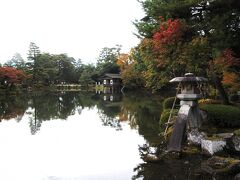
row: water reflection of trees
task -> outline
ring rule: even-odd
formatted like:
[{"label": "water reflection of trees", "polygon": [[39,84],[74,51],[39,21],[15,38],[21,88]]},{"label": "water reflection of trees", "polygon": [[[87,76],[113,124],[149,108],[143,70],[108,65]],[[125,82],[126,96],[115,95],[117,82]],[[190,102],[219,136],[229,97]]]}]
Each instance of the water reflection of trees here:
[{"label": "water reflection of trees", "polygon": [[58,93],[44,93],[36,94],[31,97],[31,102],[30,106],[32,110],[28,111],[29,117],[29,123],[31,130],[32,135],[33,134],[37,134],[35,133],[40,130],[41,124],[44,121],[59,119],[66,120],[70,115],[74,115],[75,113],[76,112],[81,113],[82,109],[86,107],[90,107],[94,106],[94,104],[90,99],[89,101],[88,96],[83,95],[76,92],[68,93],[64,92],[60,92]]},{"label": "water reflection of trees", "polygon": [[158,132],[158,122],[160,114],[160,104],[161,100],[156,96],[149,96],[130,94],[123,96],[120,94],[114,94],[106,95],[83,92],[43,92],[39,93],[34,93],[21,95],[13,97],[3,98],[0,103],[0,120],[14,118],[20,121],[25,112],[29,119],[29,124],[32,134],[36,134],[40,129],[42,122],[57,119],[66,120],[71,115],[75,114],[76,112],[80,114],[84,108],[90,108],[97,107],[99,115],[104,126],[108,126],[118,130],[122,130],[121,122],[128,122],[131,128],[138,129],[139,133],[144,136],[147,141],[154,142],[153,138]]},{"label": "water reflection of trees", "polygon": [[117,130],[122,130],[122,127],[119,120],[119,114],[121,110],[121,100],[122,96],[119,94],[111,95],[113,94],[105,94],[101,95],[96,95],[95,98],[97,99],[97,103],[96,104],[98,109],[98,113],[100,118],[101,119],[104,126],[109,126],[116,129]]},{"label": "water reflection of trees", "polygon": [[[146,147],[157,147],[158,150],[164,150],[163,147],[159,147],[161,143],[162,139],[158,136],[159,132],[159,120],[161,112],[161,104],[162,100],[161,97],[153,95],[137,94],[116,95],[119,97],[108,98],[104,98],[104,95],[84,92],[73,92],[63,93],[59,92],[51,93],[45,93],[24,94],[14,97],[0,97],[0,120],[16,118],[14,120],[21,121],[24,112],[28,118],[31,133],[35,134],[40,130],[42,122],[57,119],[66,120],[70,116],[76,113],[81,114],[82,109],[89,108],[89,109],[97,107],[98,113],[103,125],[118,130],[123,130],[122,122],[128,123],[131,128],[137,130],[141,136],[145,138],[146,142]],[[202,160],[197,156],[188,157],[183,160],[173,159],[170,161],[164,161],[160,163],[141,163],[134,168],[135,175],[131,179],[159,179],[160,176],[163,179],[176,179],[175,174],[178,174],[179,179],[187,177],[193,178],[197,177],[195,173],[197,165]],[[141,149],[143,146],[139,146]]]},{"label": "water reflection of trees", "polygon": [[[158,141],[157,135],[159,130],[158,125],[159,119],[161,112],[161,99],[159,96],[155,95],[138,94],[134,93],[135,94],[127,94],[123,96],[119,94],[113,94],[114,98],[108,98],[106,94],[104,95],[96,95],[97,99],[98,99],[97,104],[97,109],[98,107],[100,117],[103,123],[103,125],[110,126],[118,130],[122,130],[121,122],[125,121],[129,123],[130,127],[138,130],[140,135],[143,135],[146,140],[151,142]],[[113,101],[110,100],[113,99]]]},{"label": "water reflection of trees", "polygon": [[128,120],[131,127],[132,128],[137,128],[139,132],[139,134],[143,136],[148,142],[153,143],[158,143],[159,139],[158,137],[159,129],[159,120],[161,112],[161,104],[162,100],[160,96],[155,95],[137,94],[139,95],[133,94],[127,94],[129,95],[123,98],[122,112],[124,113]]},{"label": "water reflection of trees", "polygon": [[15,96],[1,96],[0,101],[0,121],[4,120],[13,119],[20,122],[25,112],[28,117],[29,124],[32,134],[36,134],[40,129],[42,122],[50,120],[59,119],[65,120],[71,115],[75,114],[75,112],[81,113],[83,108],[90,108],[94,107],[96,103],[92,97],[94,94],[74,92],[70,93],[62,92],[58,92],[54,93],[50,92],[41,92],[37,93],[30,93],[22,94]]},{"label": "water reflection of trees", "polygon": [[26,96],[27,95],[20,95],[16,97],[14,96],[0,96],[0,122],[3,120],[7,120],[15,118],[16,121],[21,121],[22,117],[28,106],[28,102]]}]

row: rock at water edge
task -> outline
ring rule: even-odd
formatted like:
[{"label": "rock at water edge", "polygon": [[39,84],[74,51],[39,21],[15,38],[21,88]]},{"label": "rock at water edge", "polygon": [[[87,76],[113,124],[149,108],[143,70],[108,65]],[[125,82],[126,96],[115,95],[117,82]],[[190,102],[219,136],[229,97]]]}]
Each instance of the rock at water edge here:
[{"label": "rock at water edge", "polygon": [[212,155],[223,150],[226,145],[226,141],[221,139],[212,140],[206,139],[202,139],[201,143],[201,147],[204,153],[209,154],[207,155]]}]

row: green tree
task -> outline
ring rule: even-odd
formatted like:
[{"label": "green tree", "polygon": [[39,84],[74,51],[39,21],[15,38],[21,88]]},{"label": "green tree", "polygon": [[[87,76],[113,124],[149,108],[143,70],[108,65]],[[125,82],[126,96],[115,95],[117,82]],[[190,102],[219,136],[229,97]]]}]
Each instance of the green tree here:
[{"label": "green tree", "polygon": [[40,54],[40,50],[38,46],[33,42],[30,42],[28,54],[28,60],[31,61],[35,61],[39,54]]},{"label": "green tree", "polygon": [[54,60],[55,55],[52,55],[48,53],[42,53],[44,54],[40,54],[37,60],[38,67],[37,65],[36,75],[35,75],[38,82],[39,83],[47,85],[53,84],[56,81],[58,73],[57,63],[55,59]]},{"label": "green tree", "polygon": [[121,47],[120,45],[115,45],[117,46],[112,48],[104,47],[101,51],[97,61],[97,69],[98,73],[100,76],[106,73],[119,73],[120,71],[119,66],[117,64],[117,60],[120,53]]},{"label": "green tree", "polygon": [[5,66],[13,67],[20,70],[25,70],[25,62],[21,55],[19,53],[15,53],[13,57],[5,63]]},{"label": "green tree", "polygon": [[89,64],[85,65],[84,64],[83,69],[81,75],[79,79],[79,81],[80,85],[85,86],[83,87],[89,88],[89,85],[94,83],[95,81],[94,82],[94,78],[96,75],[96,68],[93,66],[95,65]]},{"label": "green tree", "polygon": [[77,59],[74,64],[75,70],[74,74],[75,72],[75,76],[73,77],[75,82],[78,83],[79,81],[79,79],[83,71],[84,64],[83,64],[81,59]]},{"label": "green tree", "polygon": [[28,54],[28,63],[27,61],[26,65],[28,69],[28,72],[26,72],[32,76],[32,83],[34,83],[39,80],[36,79],[37,74],[39,70],[39,65],[40,65],[38,61],[38,58],[40,54],[40,50],[38,46],[33,42],[30,42]]},{"label": "green tree", "polygon": [[55,58],[57,62],[58,72],[58,77],[57,79],[60,84],[61,82],[68,83],[73,83],[74,81],[73,76],[74,78],[75,69],[74,65],[75,61],[75,59],[71,57],[69,57],[65,54],[59,54],[61,55],[57,55]]}]

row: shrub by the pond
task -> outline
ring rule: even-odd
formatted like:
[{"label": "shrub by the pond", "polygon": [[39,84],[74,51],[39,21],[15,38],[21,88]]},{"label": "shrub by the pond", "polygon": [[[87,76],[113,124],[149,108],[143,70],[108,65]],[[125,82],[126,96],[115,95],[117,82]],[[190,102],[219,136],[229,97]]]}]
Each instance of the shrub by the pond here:
[{"label": "shrub by the pond", "polygon": [[[171,97],[164,99],[163,104],[163,109],[171,109],[173,105],[175,98],[176,97]],[[180,103],[180,101],[177,97],[176,101],[175,106],[174,108],[178,107]]]},{"label": "shrub by the pond", "polygon": [[203,104],[205,105],[200,105],[200,108],[203,110],[207,112],[209,120],[211,121],[216,125],[222,127],[240,127],[240,108],[232,106],[227,105],[215,104]]},{"label": "shrub by the pond", "polygon": [[[164,109],[161,115],[160,120],[159,122],[161,126],[165,124],[165,122],[166,124],[170,115],[171,109]],[[172,113],[172,117],[171,115],[172,118],[171,121],[176,117],[178,110],[177,109],[173,109]]]}]

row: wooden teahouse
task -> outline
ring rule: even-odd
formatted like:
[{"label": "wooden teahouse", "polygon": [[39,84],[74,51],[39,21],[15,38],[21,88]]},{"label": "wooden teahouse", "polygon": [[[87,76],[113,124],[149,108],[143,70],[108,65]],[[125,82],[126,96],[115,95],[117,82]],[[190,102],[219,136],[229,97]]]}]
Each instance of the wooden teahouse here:
[{"label": "wooden teahouse", "polygon": [[120,91],[118,92],[120,92],[122,85],[122,80],[120,74],[115,74],[107,73],[105,74],[97,80],[99,81],[97,82],[96,83],[97,87],[101,86],[104,88],[102,88],[104,92],[111,93]]}]

